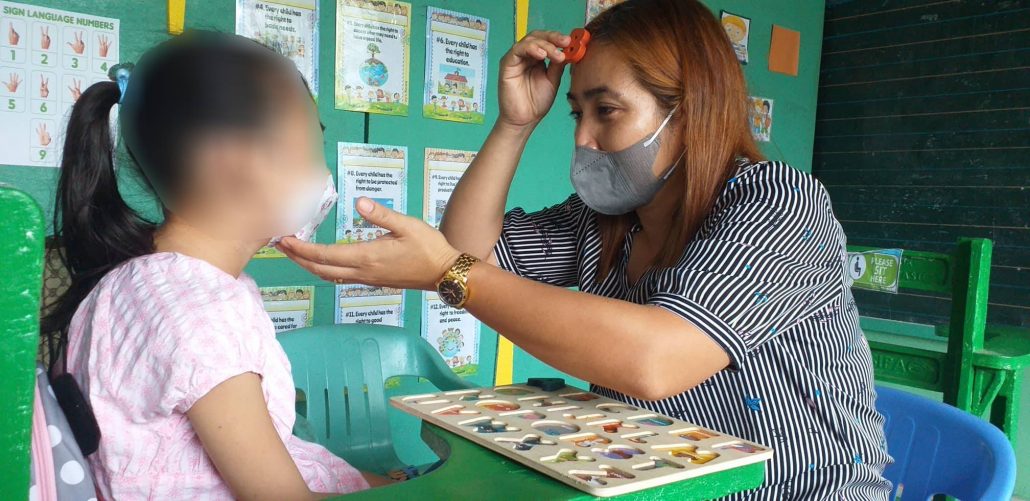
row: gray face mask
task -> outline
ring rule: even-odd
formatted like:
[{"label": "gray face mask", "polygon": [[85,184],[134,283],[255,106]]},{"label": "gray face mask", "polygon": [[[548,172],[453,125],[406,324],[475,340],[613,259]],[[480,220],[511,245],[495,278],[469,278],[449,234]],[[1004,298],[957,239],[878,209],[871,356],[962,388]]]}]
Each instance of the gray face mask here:
[{"label": "gray face mask", "polygon": [[625,149],[615,152],[606,152],[584,147],[576,146],[571,171],[571,181],[576,193],[587,206],[597,212],[608,215],[620,215],[628,213],[650,202],[665,183],[674,170],[678,160],[659,178],[655,177],[652,170],[660,148],[659,135],[669,122],[676,110],[675,107],[651,136]]}]

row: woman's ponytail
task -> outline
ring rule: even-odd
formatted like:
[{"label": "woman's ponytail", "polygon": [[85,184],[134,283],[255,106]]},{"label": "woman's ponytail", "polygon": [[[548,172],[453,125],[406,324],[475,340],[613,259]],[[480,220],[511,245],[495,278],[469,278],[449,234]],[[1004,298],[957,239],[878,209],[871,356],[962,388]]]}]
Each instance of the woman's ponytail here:
[{"label": "woman's ponytail", "polygon": [[126,260],[152,252],[155,224],[144,219],[124,201],[119,191],[114,163],[115,143],[111,132],[110,113],[113,106],[119,102],[121,93],[116,82],[100,82],[91,86],[83,92],[73,108],[67,127],[54,213],[54,240],[60,251],[61,260],[71,276],[71,286],[43,318],[43,332],[47,334],[52,365],[63,353],[67,338],[67,327],[80,303],[107,272]]}]

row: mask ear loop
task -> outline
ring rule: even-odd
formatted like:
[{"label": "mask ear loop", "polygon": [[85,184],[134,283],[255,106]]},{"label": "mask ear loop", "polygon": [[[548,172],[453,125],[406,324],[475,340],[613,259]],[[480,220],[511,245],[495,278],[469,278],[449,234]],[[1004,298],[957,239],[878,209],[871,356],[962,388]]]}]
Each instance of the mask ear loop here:
[{"label": "mask ear loop", "polygon": [[655,132],[648,140],[643,143],[644,147],[649,146],[656,140],[658,136],[670,121],[672,117],[677,110],[678,110],[678,103],[670,112],[660,125],[658,129]]},{"label": "mask ear loop", "polygon": [[[670,121],[675,112],[678,110],[679,105],[677,104],[670,112],[653,135],[648,140],[643,143],[644,147],[649,146],[654,142]],[[676,168],[676,167],[685,155],[685,147],[680,156],[677,159],[670,167],[660,178],[661,181],[665,181],[672,175]]]}]

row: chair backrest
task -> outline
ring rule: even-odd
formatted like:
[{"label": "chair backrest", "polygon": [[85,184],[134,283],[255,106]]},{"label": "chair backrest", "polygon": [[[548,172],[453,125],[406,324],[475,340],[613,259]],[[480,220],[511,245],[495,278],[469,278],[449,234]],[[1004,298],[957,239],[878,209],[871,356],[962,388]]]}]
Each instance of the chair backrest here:
[{"label": "chair backrest", "polygon": [[895,462],[887,467],[883,475],[895,485],[890,499],[895,499],[899,489],[903,500],[926,500],[934,494],[943,494],[964,500],[995,499],[1010,499],[1015,484],[1016,464],[1014,452],[1005,435],[993,425],[954,407],[899,390],[879,386],[876,409],[887,418],[885,428],[888,450]]},{"label": "chair backrest", "polygon": [[[993,244],[991,240],[980,238],[960,238],[953,254],[904,250],[900,269],[899,292],[927,292],[947,294],[951,300],[950,321],[948,326],[936,330],[948,336],[948,354],[946,359],[943,389],[946,402],[962,408],[970,408],[973,398],[972,383],[972,355],[983,348],[986,324],[991,261]],[[862,324],[867,331],[870,327],[893,334],[906,334],[913,329],[913,324],[883,319],[871,319],[864,317]],[[893,382],[905,383],[906,374],[883,378]],[[861,246],[847,246],[850,252],[861,252],[875,249]]]},{"label": "chair backrest", "polygon": [[439,389],[446,391],[471,387],[447,367],[437,352],[420,337],[396,327],[360,324],[347,324],[309,327],[281,333],[278,338],[291,362],[293,376],[298,393],[298,413],[304,416],[312,428],[316,441],[357,467],[382,473],[401,466],[394,451],[390,433],[384,384],[386,379],[397,376],[416,376],[426,378]]},{"label": "chair backrest", "polygon": [[30,459],[30,441],[35,381],[34,373],[39,336],[39,315],[45,229],[43,212],[35,201],[25,193],[8,187],[0,186],[0,253],[5,266],[0,271],[0,452],[0,491],[10,493],[14,497],[24,498],[28,494]]}]

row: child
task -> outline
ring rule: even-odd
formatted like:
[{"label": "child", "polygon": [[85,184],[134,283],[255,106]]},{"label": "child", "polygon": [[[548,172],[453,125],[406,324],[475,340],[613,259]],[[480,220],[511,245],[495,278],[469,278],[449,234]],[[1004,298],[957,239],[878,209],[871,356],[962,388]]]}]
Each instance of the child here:
[{"label": "child", "polygon": [[[115,82],[101,82],[87,88],[73,108],[67,129],[54,225],[73,283],[46,320],[66,358],[68,368],[91,405],[101,431],[99,449],[88,460],[104,499],[311,499],[369,488],[365,476],[321,446],[293,437],[295,393],[289,363],[278,342],[254,281],[242,272],[250,258],[273,238],[317,225],[336,196],[323,156],[323,139],[314,103],[302,79],[287,59],[244,37],[197,31],[168,40],[145,53],[122,91]],[[120,128],[127,151],[161,204],[163,223],[143,220],[118,194],[109,113],[120,102]]]}]

